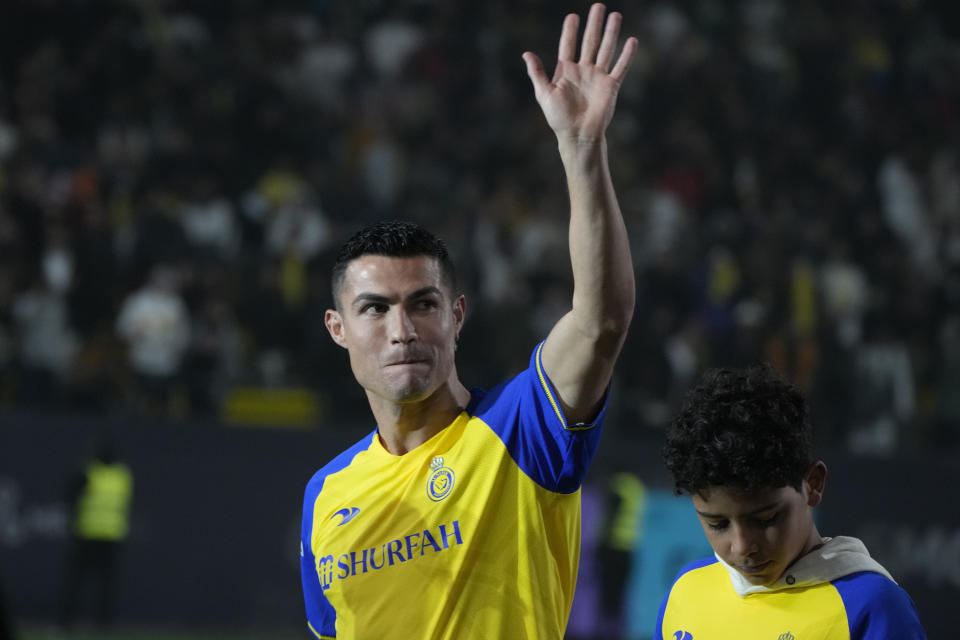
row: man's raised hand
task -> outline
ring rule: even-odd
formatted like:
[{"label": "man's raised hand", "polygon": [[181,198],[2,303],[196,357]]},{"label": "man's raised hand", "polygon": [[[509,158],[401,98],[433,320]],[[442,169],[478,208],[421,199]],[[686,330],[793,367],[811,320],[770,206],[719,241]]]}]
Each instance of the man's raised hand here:
[{"label": "man's raised hand", "polygon": [[568,138],[581,143],[597,142],[602,139],[613,114],[619,88],[636,52],[638,41],[633,36],[627,39],[619,56],[612,68],[622,17],[619,12],[611,12],[604,27],[605,6],[598,2],[590,8],[581,46],[579,59],[575,61],[579,19],[577,14],[567,14],[563,24],[559,45],[558,62],[552,79],[548,79],[539,56],[529,51],[522,54],[538,101],[550,126],[559,138]]}]

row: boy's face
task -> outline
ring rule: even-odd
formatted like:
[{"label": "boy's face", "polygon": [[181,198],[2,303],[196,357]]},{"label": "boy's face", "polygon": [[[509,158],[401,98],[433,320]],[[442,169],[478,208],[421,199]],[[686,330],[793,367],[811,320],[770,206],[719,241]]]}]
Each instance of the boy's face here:
[{"label": "boy's face", "polygon": [[702,494],[693,493],[692,500],[707,538],[716,554],[754,585],[769,585],[775,582],[795,560],[820,544],[822,540],[813,522],[812,509],[821,501],[826,475],[826,466],[821,462],[812,465],[805,476],[800,491],[790,486],[749,492],[740,491],[723,486],[711,488]]}]

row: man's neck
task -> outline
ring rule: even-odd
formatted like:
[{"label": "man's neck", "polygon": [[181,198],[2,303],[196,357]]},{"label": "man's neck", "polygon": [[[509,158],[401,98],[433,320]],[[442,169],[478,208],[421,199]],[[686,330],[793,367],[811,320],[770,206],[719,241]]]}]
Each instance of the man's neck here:
[{"label": "man's neck", "polygon": [[452,423],[469,402],[471,394],[455,377],[452,381],[422,401],[410,403],[395,403],[368,396],[371,408],[378,425],[378,433],[381,443],[388,452],[395,455],[402,455],[421,445]]}]

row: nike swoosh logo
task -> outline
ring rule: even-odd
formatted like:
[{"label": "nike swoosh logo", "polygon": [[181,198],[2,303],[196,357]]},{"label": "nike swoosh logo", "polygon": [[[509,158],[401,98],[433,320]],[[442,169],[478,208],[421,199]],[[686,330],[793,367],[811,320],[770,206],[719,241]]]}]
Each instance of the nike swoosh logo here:
[{"label": "nike swoosh logo", "polygon": [[350,508],[345,508],[338,511],[332,515],[330,519],[332,519],[337,516],[341,516],[342,520],[338,524],[337,526],[341,526],[347,523],[355,517],[359,512],[359,508],[354,507]]}]

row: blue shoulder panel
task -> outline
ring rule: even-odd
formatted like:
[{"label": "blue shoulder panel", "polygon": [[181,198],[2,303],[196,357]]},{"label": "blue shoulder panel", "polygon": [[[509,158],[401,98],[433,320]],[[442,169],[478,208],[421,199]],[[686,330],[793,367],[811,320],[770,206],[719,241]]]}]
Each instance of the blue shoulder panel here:
[{"label": "blue shoulder panel", "polygon": [[891,580],[880,574],[872,572],[859,572],[834,580],[832,583],[839,593],[846,609],[851,640],[884,640],[892,638],[899,640],[926,640],[926,635],[920,623],[914,603],[905,590]]},{"label": "blue shoulder panel", "polygon": [[682,568],[675,577],[667,593],[662,600],[659,608],[653,640],[663,640],[662,629],[665,610],[674,586],[679,579],[685,574],[693,570],[708,566],[717,563],[716,557],[706,557],[691,562]]},{"label": "blue shoulder panel", "polygon": [[324,595],[316,570],[315,558],[311,546],[314,504],[323,487],[326,477],[347,467],[359,453],[369,448],[373,435],[371,434],[341,453],[316,473],[308,483],[304,497],[300,550],[301,574],[308,626],[315,637],[336,638],[336,612]]},{"label": "blue shoulder panel", "polygon": [[543,370],[540,356],[543,345],[542,341],[532,353],[529,367],[512,379],[499,385],[488,392],[473,390],[473,400],[467,409],[468,413],[484,421],[497,434],[520,469],[540,486],[558,493],[572,493],[579,489],[599,442],[601,426],[607,410],[608,396],[594,421],[588,424],[568,425],[560,407],[556,392]]},{"label": "blue shoulder panel", "polygon": [[673,582],[674,583],[685,574],[693,570],[705,567],[719,562],[715,556],[709,556],[690,562],[679,571]]}]

